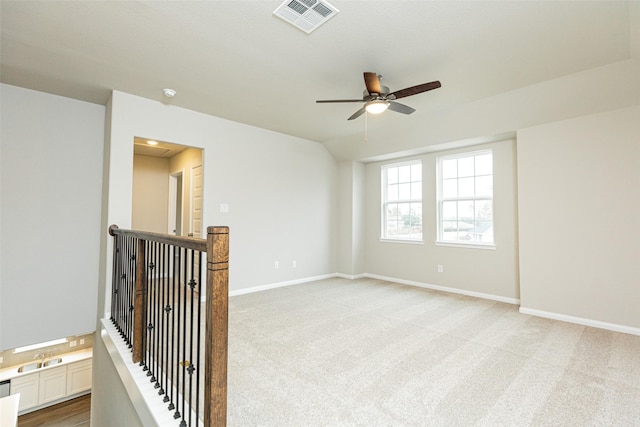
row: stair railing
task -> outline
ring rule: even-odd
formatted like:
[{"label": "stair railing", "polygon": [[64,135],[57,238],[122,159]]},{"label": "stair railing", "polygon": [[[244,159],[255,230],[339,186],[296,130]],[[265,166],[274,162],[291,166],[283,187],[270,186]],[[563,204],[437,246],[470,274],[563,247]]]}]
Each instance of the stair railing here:
[{"label": "stair railing", "polygon": [[[228,302],[229,227],[208,227],[206,239],[121,229],[112,224],[109,228],[109,234],[114,237],[113,254],[113,276],[111,300],[111,320],[132,352],[132,359],[143,369],[180,426],[202,425],[207,426],[226,426],[227,404]],[[203,288],[207,299],[203,315],[202,305]]]}]

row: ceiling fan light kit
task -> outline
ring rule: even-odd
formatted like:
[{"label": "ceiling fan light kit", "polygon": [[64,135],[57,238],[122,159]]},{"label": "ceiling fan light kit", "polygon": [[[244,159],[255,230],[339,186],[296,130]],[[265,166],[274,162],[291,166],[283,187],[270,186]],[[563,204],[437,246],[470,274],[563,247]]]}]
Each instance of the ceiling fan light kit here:
[{"label": "ceiling fan light kit", "polygon": [[364,72],[364,79],[366,88],[361,99],[323,100],[317,100],[316,103],[331,103],[360,102],[366,104],[347,119],[352,120],[362,115],[365,111],[372,114],[379,114],[387,110],[387,109],[404,114],[412,114],[415,110],[413,108],[395,101],[395,100],[442,87],[440,81],[435,81],[414,86],[399,90],[394,92],[390,92],[389,88],[380,84],[380,80],[381,76],[372,72]]},{"label": "ceiling fan light kit", "polygon": [[379,114],[387,110],[390,104],[388,101],[382,100],[372,100],[374,101],[369,101],[365,106],[366,111],[371,114]]}]

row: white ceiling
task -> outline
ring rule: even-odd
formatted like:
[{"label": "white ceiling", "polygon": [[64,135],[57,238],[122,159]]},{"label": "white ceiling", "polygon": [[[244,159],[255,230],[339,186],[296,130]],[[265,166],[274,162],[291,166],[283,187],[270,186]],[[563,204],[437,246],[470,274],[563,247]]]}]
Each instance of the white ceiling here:
[{"label": "white ceiling", "polygon": [[[383,84],[395,90],[435,80],[442,81],[442,88],[401,100],[417,110],[410,118],[415,121],[434,111],[602,65],[638,56],[640,41],[640,1],[330,1],[340,12],[309,36],[272,14],[281,1],[64,1],[1,1],[1,81],[6,83],[105,105],[112,89],[320,142],[362,131],[362,117],[351,122],[346,120],[361,104],[315,104],[316,99],[360,98],[364,87],[362,72],[373,71],[383,75]],[[169,101],[162,97],[162,88],[174,88],[178,95]]]}]

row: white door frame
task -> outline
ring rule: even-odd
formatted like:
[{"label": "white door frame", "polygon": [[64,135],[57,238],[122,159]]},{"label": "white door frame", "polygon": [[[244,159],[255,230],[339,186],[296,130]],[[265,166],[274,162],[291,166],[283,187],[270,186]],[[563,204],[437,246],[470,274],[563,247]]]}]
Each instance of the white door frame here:
[{"label": "white door frame", "polygon": [[[169,193],[168,216],[168,234],[175,235],[181,235],[184,215],[184,170],[180,171],[169,175]],[[180,219],[180,224],[179,231],[176,227],[178,219],[177,216],[178,208],[181,212]]]}]

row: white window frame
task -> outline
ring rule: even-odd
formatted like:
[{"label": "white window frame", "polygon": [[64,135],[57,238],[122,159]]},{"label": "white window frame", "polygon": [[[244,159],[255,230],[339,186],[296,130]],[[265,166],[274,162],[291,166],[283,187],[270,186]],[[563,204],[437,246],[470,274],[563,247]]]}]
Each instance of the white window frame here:
[{"label": "white window frame", "polygon": [[[495,174],[495,170],[493,150],[487,148],[486,150],[472,151],[440,156],[436,158],[437,170],[436,174],[437,186],[437,239],[435,244],[439,246],[468,247],[468,248],[487,249],[495,250],[495,223],[494,198],[494,190],[493,186]],[[491,217],[493,236],[493,240],[489,242],[458,240],[445,240],[443,236],[443,208],[444,202],[449,202],[452,201],[489,201],[491,204]],[[473,196],[462,196],[443,198],[443,162],[447,160],[480,156],[490,154],[492,159],[491,182],[491,196],[486,195],[480,196],[475,195],[475,186]],[[487,176],[485,175],[477,175],[474,170],[474,185],[478,176]]]},{"label": "white window frame", "polygon": [[[423,187],[424,175],[423,163],[421,159],[406,161],[382,165],[381,170],[381,233],[380,241],[385,242],[398,242],[405,243],[422,244],[424,236],[424,221],[423,223],[424,212],[423,195],[424,191]],[[388,222],[387,217],[387,205],[390,203],[405,203],[420,204],[421,217],[420,215],[421,230],[420,237],[416,238],[388,234],[387,226]],[[414,165],[421,165],[419,198],[415,198],[415,194],[411,194],[411,197],[407,199],[388,200],[388,171],[389,169]],[[416,183],[419,181],[411,181],[410,179],[409,183]]]}]

